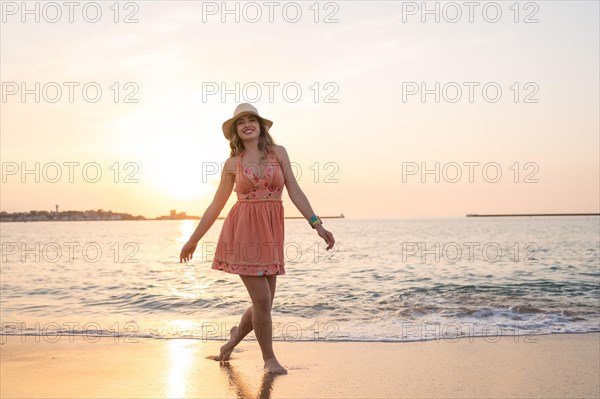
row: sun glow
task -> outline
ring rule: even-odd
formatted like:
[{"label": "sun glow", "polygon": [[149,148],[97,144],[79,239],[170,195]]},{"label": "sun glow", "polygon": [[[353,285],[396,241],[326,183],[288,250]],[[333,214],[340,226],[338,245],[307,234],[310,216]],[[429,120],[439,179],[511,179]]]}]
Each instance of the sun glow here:
[{"label": "sun glow", "polygon": [[148,185],[163,194],[176,199],[194,199],[214,193],[218,184],[223,163],[227,154],[227,144],[218,131],[214,133],[214,139],[207,140],[207,131],[214,131],[214,123],[200,122],[193,101],[177,98],[175,107],[165,99],[161,99],[159,104],[146,106],[123,116],[114,123],[114,131],[119,137],[114,141],[118,143],[118,151],[138,163],[140,183]]}]

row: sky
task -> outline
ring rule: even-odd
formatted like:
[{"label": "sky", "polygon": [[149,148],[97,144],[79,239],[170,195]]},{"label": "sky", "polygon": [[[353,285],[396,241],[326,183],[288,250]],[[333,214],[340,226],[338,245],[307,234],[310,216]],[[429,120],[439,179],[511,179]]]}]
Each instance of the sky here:
[{"label": "sky", "polygon": [[[275,142],[286,147],[300,184],[316,214],[364,218],[460,217],[470,213],[559,213],[600,212],[599,39],[599,3],[595,1],[476,2],[472,8],[460,2],[422,2],[367,1],[307,2],[226,2],[177,1],[75,2],[72,9],[63,3],[1,1],[0,78],[2,85],[0,108],[0,152],[2,168],[1,211],[62,210],[102,209],[154,217],[168,214],[171,209],[201,216],[212,200],[230,147],[220,128],[239,102],[250,102],[274,124],[270,131]],[[286,192],[283,196],[286,216],[300,216]],[[220,216],[225,216],[236,200],[234,191]]]}]

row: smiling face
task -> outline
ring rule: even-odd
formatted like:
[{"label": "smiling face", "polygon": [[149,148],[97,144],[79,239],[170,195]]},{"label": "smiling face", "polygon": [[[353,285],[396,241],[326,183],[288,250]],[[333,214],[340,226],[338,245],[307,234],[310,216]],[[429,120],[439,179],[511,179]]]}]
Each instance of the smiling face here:
[{"label": "smiling face", "polygon": [[260,127],[258,117],[254,115],[246,115],[236,119],[235,124],[237,133],[241,140],[245,141],[251,139],[257,139],[260,135]]}]

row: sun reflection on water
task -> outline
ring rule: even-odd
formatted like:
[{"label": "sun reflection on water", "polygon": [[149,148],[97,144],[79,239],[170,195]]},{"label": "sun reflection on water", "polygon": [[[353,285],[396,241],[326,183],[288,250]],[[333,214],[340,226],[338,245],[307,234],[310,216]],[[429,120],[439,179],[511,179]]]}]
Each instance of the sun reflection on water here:
[{"label": "sun reflection on water", "polygon": [[182,220],[180,223],[180,235],[178,239],[178,242],[183,243],[187,242],[190,237],[195,229],[196,221],[194,220]]}]

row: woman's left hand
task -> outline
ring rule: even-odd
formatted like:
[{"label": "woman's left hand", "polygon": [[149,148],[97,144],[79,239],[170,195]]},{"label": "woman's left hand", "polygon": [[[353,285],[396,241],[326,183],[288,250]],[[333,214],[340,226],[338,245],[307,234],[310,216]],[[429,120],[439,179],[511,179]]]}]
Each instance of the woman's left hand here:
[{"label": "woman's left hand", "polygon": [[316,226],[316,228],[319,235],[319,236],[323,238],[327,244],[326,250],[330,250],[333,246],[335,242],[335,240],[332,233],[325,229],[322,225],[323,224],[320,224]]}]

